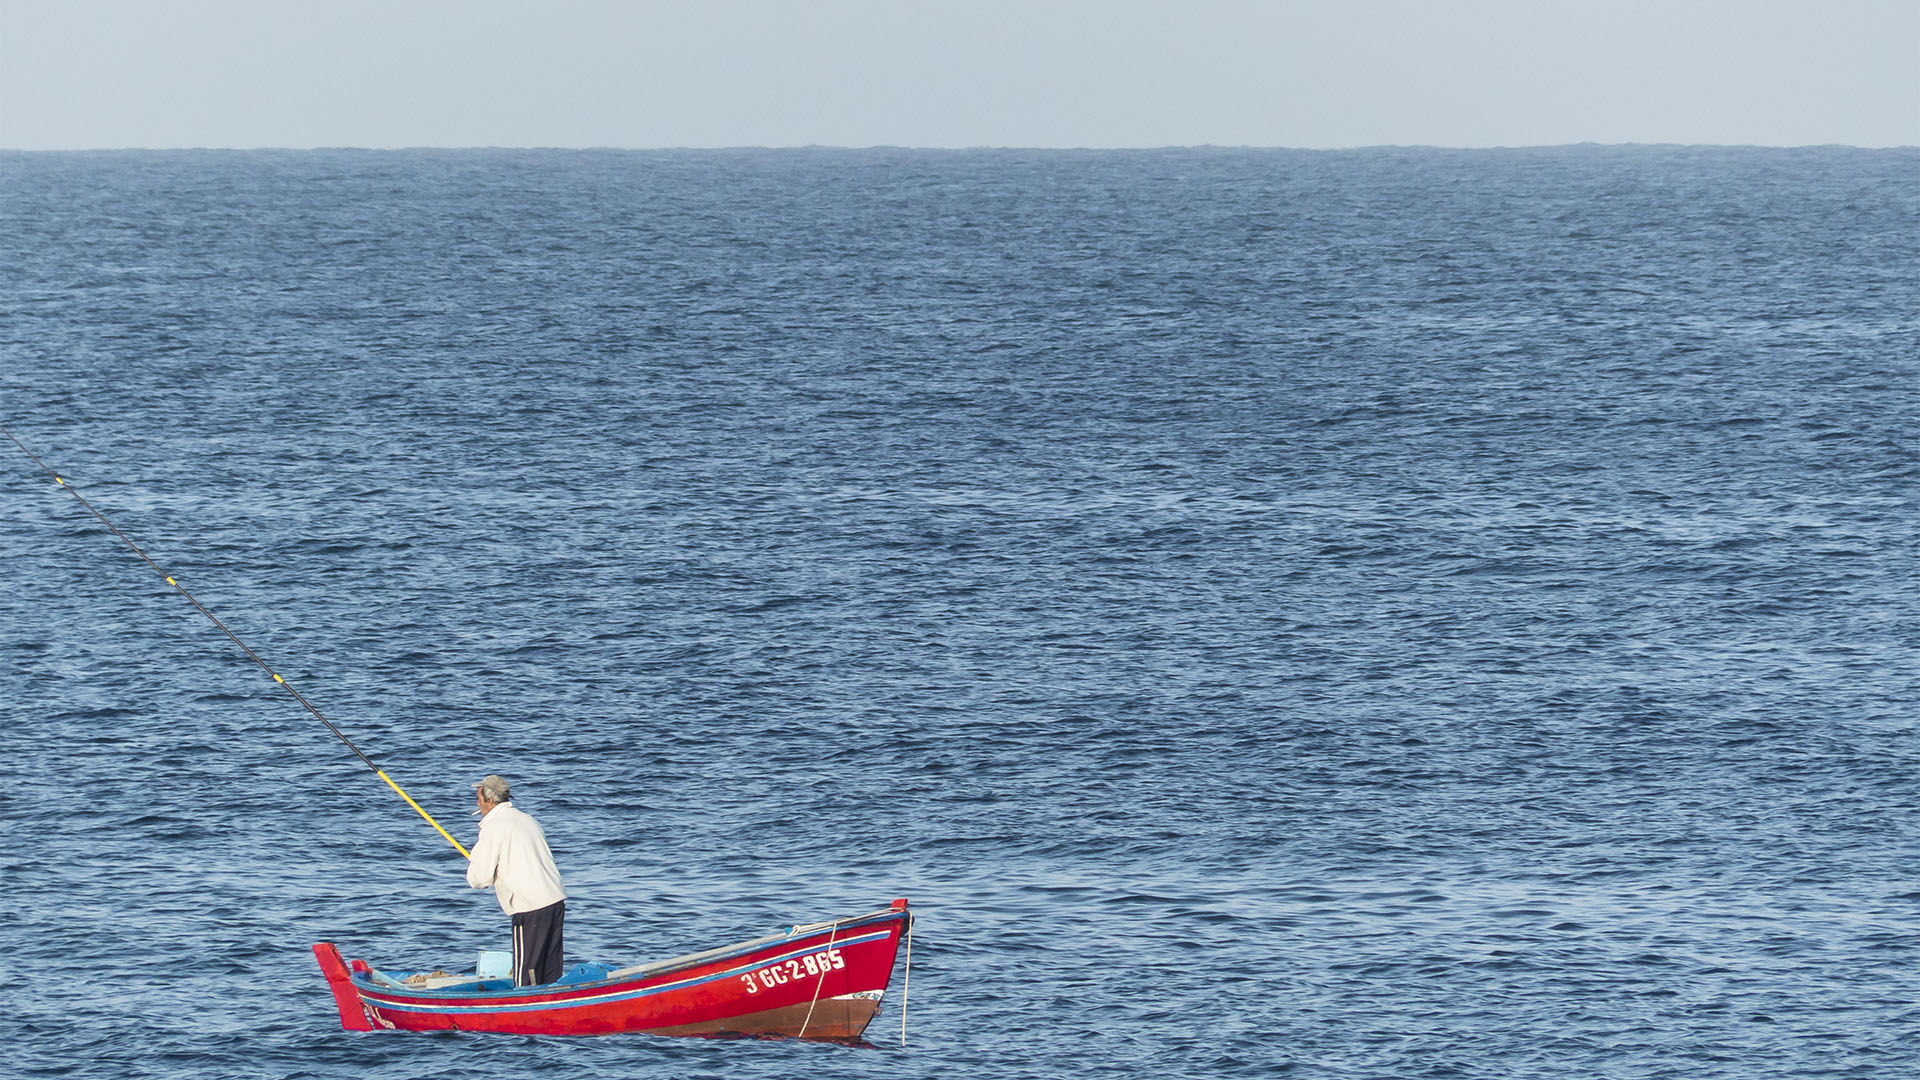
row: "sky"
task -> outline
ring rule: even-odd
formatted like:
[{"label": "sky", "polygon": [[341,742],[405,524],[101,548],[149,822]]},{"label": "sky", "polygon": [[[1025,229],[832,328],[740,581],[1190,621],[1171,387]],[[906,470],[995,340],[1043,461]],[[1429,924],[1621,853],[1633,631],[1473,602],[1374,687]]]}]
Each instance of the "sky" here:
[{"label": "sky", "polygon": [[721,147],[725,146],[1108,147],[1211,145],[1331,148],[1379,145],[1500,146],[1619,143],[1920,145],[1920,0],[1104,0],[683,0],[0,0],[0,149],[223,147]]}]

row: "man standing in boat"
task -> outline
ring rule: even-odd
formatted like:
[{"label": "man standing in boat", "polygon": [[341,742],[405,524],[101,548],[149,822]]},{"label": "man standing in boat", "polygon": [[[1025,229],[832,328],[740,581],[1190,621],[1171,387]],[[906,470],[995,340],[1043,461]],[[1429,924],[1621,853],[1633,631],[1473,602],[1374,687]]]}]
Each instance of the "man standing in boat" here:
[{"label": "man standing in boat", "polygon": [[475,785],[477,805],[482,816],[478,840],[471,850],[467,881],[473,888],[493,887],[503,911],[511,916],[514,983],[516,987],[550,983],[559,979],[563,970],[564,889],[542,829],[532,817],[512,806],[510,787],[505,777],[490,775]]}]

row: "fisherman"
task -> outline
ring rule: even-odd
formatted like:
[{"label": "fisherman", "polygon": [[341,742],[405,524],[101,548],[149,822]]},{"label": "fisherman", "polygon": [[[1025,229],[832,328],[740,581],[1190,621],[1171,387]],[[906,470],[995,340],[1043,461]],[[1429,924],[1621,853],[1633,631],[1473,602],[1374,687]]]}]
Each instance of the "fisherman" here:
[{"label": "fisherman", "polygon": [[478,839],[472,849],[466,879],[473,888],[493,887],[503,911],[511,916],[514,986],[519,987],[557,982],[563,971],[563,931],[565,891],[541,827],[532,817],[512,806],[509,782],[500,775],[489,775],[475,786],[476,802],[482,817]]}]

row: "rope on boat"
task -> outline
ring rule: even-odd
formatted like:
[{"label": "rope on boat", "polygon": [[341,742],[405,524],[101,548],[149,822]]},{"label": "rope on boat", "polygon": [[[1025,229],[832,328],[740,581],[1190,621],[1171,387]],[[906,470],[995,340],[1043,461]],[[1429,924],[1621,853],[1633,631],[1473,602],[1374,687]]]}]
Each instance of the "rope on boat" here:
[{"label": "rope on boat", "polygon": [[911,957],[912,931],[916,916],[909,912],[906,928],[907,943],[903,987],[901,1014],[902,1027],[901,1046],[905,1048],[907,1040],[907,1008],[910,991]]},{"label": "rope on boat", "polygon": [[274,670],[218,618],[143,551],[63,478],[39,458],[9,430],[0,429],[15,445],[58,485],[74,496],[86,510],[96,518],[222,632],[277,683],[289,693],[397,793],[465,857],[470,857],[468,850],[403,790],[393,779],[362,751],[303,695]]},{"label": "rope on boat", "polygon": [[831,954],[839,923],[835,921],[830,932],[825,955],[823,959],[808,1012],[796,1037],[803,1038],[811,1019],[827,972],[831,966]]}]

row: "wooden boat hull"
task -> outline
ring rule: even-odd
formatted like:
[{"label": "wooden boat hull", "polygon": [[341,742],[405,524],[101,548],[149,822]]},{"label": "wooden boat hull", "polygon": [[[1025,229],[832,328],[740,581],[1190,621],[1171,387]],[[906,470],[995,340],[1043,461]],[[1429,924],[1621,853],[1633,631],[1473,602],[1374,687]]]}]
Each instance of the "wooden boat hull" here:
[{"label": "wooden boat hull", "polygon": [[822,923],[697,954],[616,971],[578,966],[558,983],[514,989],[504,980],[440,979],[415,987],[356,960],[349,966],[332,943],[316,943],[314,951],[332,992],[344,1029],[459,1030],[523,1034],[586,1035],[632,1032],[680,1036],[779,1036],[857,1040],[881,1007],[903,936],[908,935],[912,917],[903,899],[885,911]]}]

